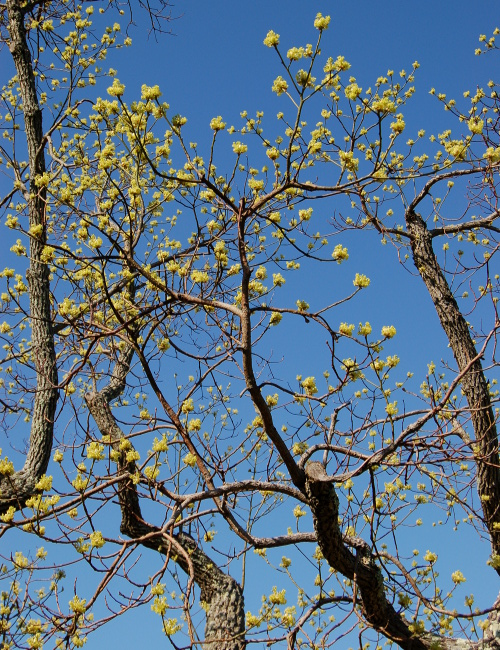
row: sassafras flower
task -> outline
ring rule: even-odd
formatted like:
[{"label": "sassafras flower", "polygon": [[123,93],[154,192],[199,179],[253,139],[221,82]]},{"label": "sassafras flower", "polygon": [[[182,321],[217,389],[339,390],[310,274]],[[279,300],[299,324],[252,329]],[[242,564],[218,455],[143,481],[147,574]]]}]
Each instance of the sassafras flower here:
[{"label": "sassafras flower", "polygon": [[339,156],[341,164],[343,169],[347,169],[349,171],[357,171],[359,166],[359,158],[355,158],[353,152],[348,151],[348,152],[339,151]]},{"label": "sassafras flower", "polygon": [[305,516],[307,513],[303,510],[302,509],[300,505],[298,505],[294,508],[293,512],[293,515],[297,518],[299,518]]},{"label": "sassafras flower", "polygon": [[158,99],[162,94],[160,90],[158,85],[152,86],[153,87],[143,84],[141,88],[141,99],[146,100],[151,100]]},{"label": "sassafras flower", "polygon": [[196,464],[196,456],[191,453],[187,453],[183,459],[184,464],[190,467],[194,467]]},{"label": "sassafras flower", "polygon": [[332,254],[333,259],[335,259],[339,265],[340,264],[349,258],[349,256],[348,249],[344,247],[340,244],[339,244],[337,245],[336,245],[334,250]]},{"label": "sassafras flower", "polygon": [[304,54],[304,50],[302,47],[298,48],[297,47],[293,47],[288,50],[287,54],[287,58],[292,61],[294,61],[298,60],[302,58]]},{"label": "sassafras flower", "polygon": [[233,152],[237,154],[241,154],[247,152],[248,148],[247,145],[237,141],[232,144]]},{"label": "sassafras flower", "polygon": [[301,300],[297,300],[296,302],[298,310],[301,311],[307,311],[309,308],[309,304],[305,301]]},{"label": "sassafras flower", "polygon": [[353,285],[356,287],[363,288],[368,287],[370,283],[370,279],[365,275],[356,273],[355,279],[353,281]]},{"label": "sassafras flower", "polygon": [[288,88],[288,85],[286,81],[280,76],[278,76],[274,81],[272,86],[272,90],[274,93],[275,91],[278,96],[286,92]]},{"label": "sassafras flower", "polygon": [[460,570],[456,570],[458,571],[453,572],[451,576],[452,580],[455,584],[459,584],[466,581],[466,578],[465,578]]},{"label": "sassafras flower", "polygon": [[396,107],[395,103],[388,98],[384,97],[373,101],[371,107],[375,112],[379,112],[383,113],[387,112],[389,113],[393,113],[396,111]]},{"label": "sassafras flower", "polygon": [[306,394],[310,396],[315,395],[318,391],[318,390],[315,383],[315,377],[311,376],[306,378],[301,382],[301,386],[303,387]]},{"label": "sassafras flower", "polygon": [[215,131],[223,130],[227,124],[223,122],[223,121],[221,116],[217,116],[210,121],[210,128]]},{"label": "sassafras flower", "polygon": [[355,326],[354,324],[348,324],[344,322],[342,322],[339,327],[339,332],[344,335],[349,336],[351,336],[354,330]]},{"label": "sassafras flower", "polygon": [[267,34],[263,42],[267,47],[276,47],[279,43],[279,34],[275,33],[272,29]]},{"label": "sassafras flower", "polygon": [[362,90],[356,83],[352,83],[345,88],[345,94],[347,98],[353,101],[356,100],[359,96],[361,94]]},{"label": "sassafras flower", "polygon": [[124,84],[120,83],[118,79],[116,78],[115,78],[112,85],[107,89],[107,93],[112,96],[118,97],[124,94],[125,86]]},{"label": "sassafras flower", "polygon": [[209,274],[203,271],[195,270],[191,273],[191,280],[195,283],[201,283],[208,282],[209,280]]},{"label": "sassafras flower", "polygon": [[274,312],[271,316],[269,323],[270,326],[274,326],[280,323],[282,319],[282,314],[278,312]]},{"label": "sassafras flower", "polygon": [[90,536],[90,541],[93,548],[100,548],[104,546],[106,542],[105,541],[100,531],[94,531]]},{"label": "sassafras flower", "polygon": [[372,328],[369,322],[366,322],[363,326],[362,323],[359,323],[358,334],[363,336],[367,336],[371,333],[372,329]]},{"label": "sassafras flower", "polygon": [[383,336],[389,339],[392,338],[396,335],[396,329],[395,327],[391,325],[392,326],[383,326],[381,332],[382,336]]},{"label": "sassafras flower", "polygon": [[326,30],[328,28],[331,18],[330,16],[322,16],[322,14],[318,12],[314,21],[314,27],[320,31]]},{"label": "sassafras flower", "polygon": [[395,402],[389,403],[387,404],[385,408],[386,411],[389,416],[395,415],[398,413],[397,402],[398,401],[393,401]]}]

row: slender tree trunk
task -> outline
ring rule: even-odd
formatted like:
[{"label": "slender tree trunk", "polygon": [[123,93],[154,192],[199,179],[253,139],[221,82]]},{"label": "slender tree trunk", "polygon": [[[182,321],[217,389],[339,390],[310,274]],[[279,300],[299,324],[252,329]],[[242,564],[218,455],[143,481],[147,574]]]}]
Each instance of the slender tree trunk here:
[{"label": "slender tree trunk", "polygon": [[52,448],[54,421],[58,396],[58,381],[51,316],[49,268],[40,260],[46,239],[45,187],[37,185],[37,179],[45,173],[44,141],[42,123],[42,112],[39,104],[24,21],[24,11],[19,0],[7,0],[8,27],[10,38],[9,47],[16,69],[21,93],[30,170],[29,223],[30,228],[42,226],[41,234],[30,238],[29,254],[30,262],[27,276],[29,291],[31,325],[32,329],[31,352],[36,374],[36,389],[31,419],[31,429],[29,449],[23,469],[0,481],[0,511],[4,512],[9,506],[21,507],[35,489],[35,484],[47,469]]},{"label": "slender tree trunk", "polygon": [[[475,436],[473,449],[477,468],[477,487],[483,510],[485,523],[490,534],[492,550],[495,555],[500,555],[500,469],[497,430],[489,391],[480,360],[476,360],[470,365],[478,354],[465,319],[462,314],[434,254],[431,234],[422,218],[412,209],[408,209],[406,216],[407,229],[411,236],[411,246],[414,263],[428,290],[443,328],[448,338],[460,372],[471,366],[463,377],[461,385],[467,400]],[[496,571],[500,574],[500,568]]]}]

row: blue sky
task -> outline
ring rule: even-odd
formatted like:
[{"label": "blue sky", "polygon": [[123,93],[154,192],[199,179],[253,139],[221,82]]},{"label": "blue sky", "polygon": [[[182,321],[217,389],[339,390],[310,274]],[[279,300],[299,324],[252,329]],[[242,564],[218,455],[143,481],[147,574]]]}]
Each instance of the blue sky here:
[{"label": "blue sky", "polygon": [[[260,109],[272,119],[281,107],[269,88],[280,70],[276,54],[261,43],[270,28],[279,33],[284,49],[314,41],[317,35],[312,25],[316,12],[332,15],[332,23],[322,42],[323,54],[335,57],[341,53],[352,65],[351,72],[365,88],[389,70],[409,70],[416,59],[421,66],[416,75],[416,94],[405,110],[408,131],[422,128],[434,133],[449,126],[449,117],[428,90],[433,88],[459,100],[463,91],[485,85],[499,67],[496,55],[474,57],[480,33],[490,35],[500,18],[497,1],[487,0],[480,3],[443,0],[411,2],[308,2],[293,0],[254,0],[250,3],[221,0],[186,0],[176,4],[172,11],[179,18],[171,24],[174,34],[148,38],[146,21],[138,12],[135,17],[138,26],[130,28],[133,47],[111,53],[107,63],[117,69],[117,76],[127,87],[125,102],[139,97],[141,84],[159,84],[174,113],[180,113],[189,119],[185,131],[189,139],[201,144],[210,142],[209,120],[219,114],[230,124],[238,124],[240,111],[247,110],[251,114]],[[303,273],[290,290],[302,292],[313,300],[323,301],[325,291],[342,294],[356,270],[372,277],[373,295],[362,302],[352,302],[338,311],[338,321],[371,321],[376,328],[389,323],[396,325],[400,338],[394,350],[387,345],[387,352],[400,354],[403,370],[413,370],[417,376],[425,375],[427,363],[446,357],[446,342],[423,284],[400,266],[395,254],[374,255],[379,237],[370,235],[349,247],[351,256],[348,268],[333,265],[320,280]],[[165,644],[156,616],[146,609],[127,614],[96,633],[86,647],[97,648],[110,641],[125,648],[132,648],[144,643],[144,631],[148,629],[148,645]],[[311,361],[312,344],[307,343],[307,327],[301,324],[287,339],[270,338],[275,359],[286,357],[287,369],[292,378],[299,372],[320,375],[324,368],[319,361]],[[250,565],[247,599],[253,609],[261,596],[264,581],[256,559]],[[469,555],[462,536],[460,544],[452,545],[445,563],[446,569],[462,565]],[[430,526],[425,531],[426,539],[417,545],[423,550],[429,545],[446,549],[449,544]],[[487,543],[478,552],[478,565],[483,566],[488,553]],[[329,210],[334,213],[336,206],[331,204],[323,215],[327,219]],[[485,606],[492,595],[484,589]],[[291,359],[288,354],[291,345],[294,353]]]}]

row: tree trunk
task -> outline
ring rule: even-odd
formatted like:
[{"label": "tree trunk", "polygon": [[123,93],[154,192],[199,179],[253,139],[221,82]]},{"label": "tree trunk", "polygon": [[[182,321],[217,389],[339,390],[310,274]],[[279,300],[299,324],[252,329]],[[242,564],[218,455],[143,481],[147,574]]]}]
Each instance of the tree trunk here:
[{"label": "tree trunk", "polygon": [[[407,229],[411,237],[411,246],[414,263],[428,290],[443,328],[448,338],[460,372],[464,372],[469,367],[463,377],[461,385],[467,400],[475,436],[475,444],[473,448],[477,470],[477,489],[480,497],[484,515],[484,519],[490,535],[493,554],[500,555],[500,473],[497,431],[489,391],[480,360],[478,359],[471,363],[478,355],[466,321],[461,312],[434,254],[431,235],[420,215],[410,208],[406,214]],[[496,570],[500,574],[500,567]]]},{"label": "tree trunk", "polygon": [[23,8],[18,0],[7,0],[8,28],[10,37],[9,48],[15,64],[22,98],[25,128],[29,160],[30,182],[28,206],[30,228],[42,225],[42,234],[30,238],[29,255],[30,263],[27,275],[29,291],[31,326],[32,330],[31,351],[36,374],[36,389],[33,408],[29,449],[23,469],[0,481],[0,512],[4,512],[9,506],[22,507],[24,501],[35,492],[35,484],[46,471],[51,455],[55,414],[58,397],[58,381],[51,316],[49,268],[40,260],[46,239],[45,187],[37,186],[36,179],[45,173],[44,142],[42,124],[42,113],[38,101],[31,59],[31,53],[27,42]]}]

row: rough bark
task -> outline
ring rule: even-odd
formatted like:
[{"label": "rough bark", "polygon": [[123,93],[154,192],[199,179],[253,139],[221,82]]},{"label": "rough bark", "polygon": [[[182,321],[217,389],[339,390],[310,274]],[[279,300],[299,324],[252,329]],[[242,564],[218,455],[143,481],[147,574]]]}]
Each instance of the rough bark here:
[{"label": "rough bark", "polygon": [[[203,551],[191,537],[181,532],[167,535],[158,528],[144,521],[142,517],[137,489],[132,480],[128,478],[120,482],[118,495],[122,516],[120,529],[122,533],[146,547],[169,556],[175,561],[184,572],[191,576],[200,589],[200,598],[206,605],[206,616],[205,637],[202,647],[206,650],[242,650],[246,647],[245,636],[245,624],[243,592],[238,582],[221,570]],[[122,392],[133,354],[132,347],[121,354],[108,385],[100,391],[87,394],[86,401],[90,411],[101,433],[109,436],[116,448],[123,435],[112,414],[109,403]],[[119,472],[129,474],[134,472],[134,468],[121,461],[118,466]]]},{"label": "rough bark", "polygon": [[[363,618],[379,633],[395,642],[404,650],[500,650],[500,612],[495,608],[488,616],[489,626],[485,630],[483,640],[476,642],[460,638],[447,638],[430,634],[415,636],[409,628],[410,622],[397,612],[386,597],[382,573],[367,545],[359,546],[355,555],[346,548],[338,521],[339,503],[335,490],[321,462],[312,461],[306,467],[306,490],[309,500],[319,547],[330,566],[352,581],[357,591],[362,608]],[[500,595],[493,607],[500,608]]]},{"label": "rough bark", "polygon": [[[493,553],[500,556],[500,474],[497,431],[489,392],[481,362],[478,358],[465,374],[462,380],[462,388],[467,400],[475,436],[474,452],[477,469],[477,487],[483,510],[485,523],[489,531]],[[478,355],[466,321],[461,312],[433,251],[432,236],[420,215],[411,208],[406,212],[406,222],[408,231],[411,236],[411,246],[414,263],[428,290],[443,328],[447,336],[457,363],[459,371],[463,372]]]},{"label": "rough bark", "polygon": [[345,546],[338,520],[340,502],[321,462],[312,461],[306,467],[306,491],[308,496],[319,547],[330,566],[354,582],[359,593],[365,620],[379,632],[394,641],[405,650],[423,650],[429,646],[411,633],[406,620],[395,611],[392,605],[386,598],[381,570],[374,561],[370,553],[360,549],[354,554]]},{"label": "rough bark", "polygon": [[44,142],[42,123],[42,112],[38,102],[30,51],[27,41],[22,3],[16,0],[6,0],[10,51],[15,65],[22,97],[25,129],[30,171],[29,227],[42,226],[42,235],[30,238],[29,255],[30,263],[27,275],[29,292],[32,335],[31,352],[36,375],[36,388],[32,413],[32,420],[29,447],[24,467],[12,476],[2,478],[0,482],[0,512],[4,512],[9,506],[22,507],[24,501],[35,492],[35,484],[47,469],[52,447],[55,412],[58,398],[58,380],[51,318],[49,268],[40,260],[45,243],[45,189],[36,185],[36,179],[45,172]]}]

